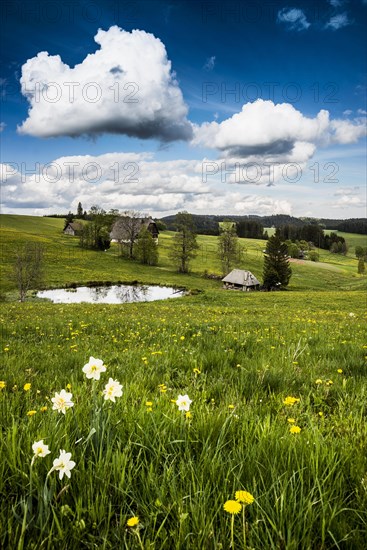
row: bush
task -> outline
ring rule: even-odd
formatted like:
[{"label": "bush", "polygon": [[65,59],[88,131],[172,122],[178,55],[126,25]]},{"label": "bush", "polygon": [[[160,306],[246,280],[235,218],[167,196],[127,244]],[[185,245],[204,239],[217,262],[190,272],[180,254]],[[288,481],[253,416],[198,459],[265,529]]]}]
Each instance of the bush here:
[{"label": "bush", "polygon": [[308,254],[308,258],[310,261],[317,262],[319,261],[319,253],[314,250],[311,250]]}]

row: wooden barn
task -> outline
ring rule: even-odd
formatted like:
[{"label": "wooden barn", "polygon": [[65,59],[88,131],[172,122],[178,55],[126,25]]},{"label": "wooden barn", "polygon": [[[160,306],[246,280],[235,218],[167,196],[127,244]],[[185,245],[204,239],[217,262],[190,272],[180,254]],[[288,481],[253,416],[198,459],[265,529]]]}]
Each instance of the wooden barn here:
[{"label": "wooden barn", "polygon": [[63,231],[64,234],[66,234],[74,236],[78,236],[82,233],[83,229],[83,225],[79,222],[69,222],[66,226]]},{"label": "wooden barn", "polygon": [[112,242],[126,243],[130,241],[132,233],[135,239],[137,237],[142,229],[146,228],[151,234],[157,244],[159,232],[156,222],[151,218],[130,218],[127,216],[123,216],[118,218],[112,227],[110,237]]},{"label": "wooden barn", "polygon": [[222,279],[222,281],[224,284],[224,288],[227,289],[246,291],[259,290],[260,286],[260,283],[254,275],[249,271],[242,270],[238,269],[233,269],[227,276]]}]

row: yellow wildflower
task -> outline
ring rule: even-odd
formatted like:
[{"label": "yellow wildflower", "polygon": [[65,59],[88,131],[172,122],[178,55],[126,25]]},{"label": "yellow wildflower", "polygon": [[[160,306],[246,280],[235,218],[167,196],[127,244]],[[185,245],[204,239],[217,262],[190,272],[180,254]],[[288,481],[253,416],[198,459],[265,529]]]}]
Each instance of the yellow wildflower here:
[{"label": "yellow wildflower", "polygon": [[23,387],[24,391],[29,391],[31,388],[31,383],[25,383]]},{"label": "yellow wildflower", "polygon": [[293,425],[295,426],[291,426],[289,431],[293,434],[297,434],[301,432],[301,428],[299,426]]},{"label": "yellow wildflower", "polygon": [[127,526],[130,527],[136,527],[139,523],[139,517],[135,516],[130,518],[127,521]]},{"label": "yellow wildflower", "polygon": [[295,419],[293,418],[288,418],[287,421],[291,424],[295,423]]},{"label": "yellow wildflower", "polygon": [[249,505],[253,503],[255,499],[254,499],[253,495],[246,491],[240,490],[241,491],[236,491],[235,496],[236,500],[241,503],[245,505]]},{"label": "yellow wildflower", "polygon": [[30,417],[36,414],[37,411],[35,410],[31,410],[27,412],[27,416],[31,416]]},{"label": "yellow wildflower", "polygon": [[283,400],[283,404],[290,406],[292,406],[296,403],[300,401],[300,400],[301,399],[289,396]]},{"label": "yellow wildflower", "polygon": [[224,503],[223,507],[225,511],[231,514],[237,514],[241,511],[242,507],[242,506],[238,501],[234,500],[228,500]]},{"label": "yellow wildflower", "polygon": [[4,389],[6,386],[6,382],[4,381],[0,381],[0,390]]}]

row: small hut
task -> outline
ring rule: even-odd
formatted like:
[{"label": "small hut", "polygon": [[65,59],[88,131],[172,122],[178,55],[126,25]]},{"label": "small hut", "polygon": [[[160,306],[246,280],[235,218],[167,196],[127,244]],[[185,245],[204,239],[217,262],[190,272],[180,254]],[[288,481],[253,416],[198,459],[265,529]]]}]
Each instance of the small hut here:
[{"label": "small hut", "polygon": [[259,290],[260,286],[260,283],[254,275],[249,271],[242,270],[238,269],[234,269],[226,276],[222,280],[225,289],[229,289],[245,291]]}]

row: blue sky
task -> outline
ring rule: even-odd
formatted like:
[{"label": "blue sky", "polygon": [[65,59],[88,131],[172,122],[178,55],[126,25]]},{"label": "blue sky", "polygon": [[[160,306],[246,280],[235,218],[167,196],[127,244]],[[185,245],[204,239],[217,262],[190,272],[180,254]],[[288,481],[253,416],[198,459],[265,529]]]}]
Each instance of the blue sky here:
[{"label": "blue sky", "polygon": [[1,6],[3,25],[2,39],[1,114],[2,211],[39,214],[69,211],[81,200],[85,209],[97,203],[105,208],[134,209],[161,216],[185,209],[194,213],[262,214],[281,213],[341,218],[366,216],[366,44],[365,31],[367,4],[364,0],[276,1],[180,1],[90,0],[5,2]]}]

